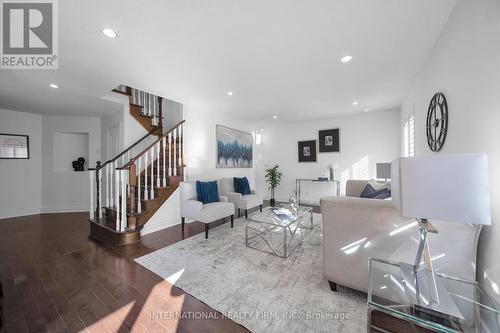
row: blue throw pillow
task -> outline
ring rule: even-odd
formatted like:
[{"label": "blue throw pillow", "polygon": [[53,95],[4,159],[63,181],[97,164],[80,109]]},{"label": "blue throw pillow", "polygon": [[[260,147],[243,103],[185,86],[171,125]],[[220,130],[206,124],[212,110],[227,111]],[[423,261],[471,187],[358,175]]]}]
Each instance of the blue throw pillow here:
[{"label": "blue throw pillow", "polygon": [[382,193],[388,190],[387,188],[382,189],[377,191],[369,184],[367,184],[360,195],[361,198],[374,198],[381,194]]},{"label": "blue throw pillow", "polygon": [[369,198],[371,193],[375,192],[375,189],[369,184],[367,184],[363,190],[360,195],[360,197],[365,198]]},{"label": "blue throw pillow", "polygon": [[233,177],[233,183],[235,192],[240,193],[240,191],[241,191],[239,186],[240,182],[237,180],[241,178]]},{"label": "blue throw pillow", "polygon": [[248,181],[247,177],[237,178],[239,177],[234,177],[233,180],[235,191],[235,192],[245,195],[251,194],[250,186]]},{"label": "blue throw pillow", "polygon": [[217,183],[216,181],[204,182],[196,181],[197,200],[202,202],[204,204],[215,202],[219,202],[219,195]]},{"label": "blue throw pillow", "polygon": [[374,197],[376,199],[386,199],[391,197],[391,190],[386,189],[386,190],[382,192]]}]

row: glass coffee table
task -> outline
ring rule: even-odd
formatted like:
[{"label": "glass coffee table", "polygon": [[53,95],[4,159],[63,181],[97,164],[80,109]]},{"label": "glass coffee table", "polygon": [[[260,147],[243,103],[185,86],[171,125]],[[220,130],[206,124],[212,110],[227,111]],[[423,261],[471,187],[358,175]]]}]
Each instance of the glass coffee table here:
[{"label": "glass coffee table", "polygon": [[261,212],[254,213],[248,217],[245,232],[245,240],[246,246],[284,258],[287,258],[301,243],[306,233],[313,228],[313,218],[312,207],[299,206],[297,213],[292,215],[280,214],[275,214],[272,209],[289,208],[288,204],[277,207],[267,207]]}]

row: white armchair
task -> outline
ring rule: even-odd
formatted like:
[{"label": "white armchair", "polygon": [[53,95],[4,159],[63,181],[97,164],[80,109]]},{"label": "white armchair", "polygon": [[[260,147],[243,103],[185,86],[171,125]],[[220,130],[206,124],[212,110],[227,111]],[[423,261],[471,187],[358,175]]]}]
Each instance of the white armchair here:
[{"label": "white armchair", "polygon": [[251,194],[245,195],[235,192],[233,178],[222,178],[218,181],[220,193],[228,198],[229,202],[234,204],[238,211],[238,217],[240,217],[240,211],[243,209],[245,212],[245,218],[248,218],[248,210],[259,206],[261,213],[262,211],[263,199],[262,195],[256,193],[252,189]]},{"label": "white armchair", "polygon": [[219,202],[216,202],[205,204],[197,200],[196,184],[191,182],[181,182],[180,186],[181,194],[181,219],[182,229],[184,232],[185,218],[205,223],[205,238],[208,238],[209,223],[213,222],[220,219],[224,219],[227,217],[231,217],[231,227],[233,227],[234,215],[235,209],[233,203],[228,202],[228,198],[224,196],[219,196]]}]

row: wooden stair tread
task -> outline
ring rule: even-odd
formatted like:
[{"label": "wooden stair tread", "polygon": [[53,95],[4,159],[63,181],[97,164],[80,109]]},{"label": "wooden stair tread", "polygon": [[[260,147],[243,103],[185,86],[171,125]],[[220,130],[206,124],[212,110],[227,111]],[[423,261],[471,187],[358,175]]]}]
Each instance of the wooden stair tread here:
[{"label": "wooden stair tread", "polygon": [[122,94],[123,95],[130,96],[132,95],[128,92],[124,92],[117,89],[113,89],[112,91],[116,93]]}]

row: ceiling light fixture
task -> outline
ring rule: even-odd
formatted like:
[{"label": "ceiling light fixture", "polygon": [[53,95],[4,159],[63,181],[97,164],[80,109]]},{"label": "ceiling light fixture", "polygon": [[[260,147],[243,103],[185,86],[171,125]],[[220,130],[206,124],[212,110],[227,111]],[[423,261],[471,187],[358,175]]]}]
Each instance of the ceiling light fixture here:
[{"label": "ceiling light fixture", "polygon": [[233,92],[232,91],[228,91],[227,94],[229,96],[233,96]]},{"label": "ceiling light fixture", "polygon": [[358,105],[359,103],[356,101],[355,101],[351,104],[354,106]]},{"label": "ceiling light fixture", "polygon": [[341,58],[341,60],[342,63],[347,63],[351,61],[352,60],[352,56],[348,55]]},{"label": "ceiling light fixture", "polygon": [[50,87],[55,89],[59,88],[59,85],[52,83],[50,83],[49,86]]},{"label": "ceiling light fixture", "polygon": [[102,32],[106,37],[111,38],[113,39],[117,37],[117,33],[113,30],[108,28],[104,29],[103,28]]},{"label": "ceiling light fixture", "polygon": [[273,119],[278,119],[278,117],[279,116],[275,115],[274,114]]}]

